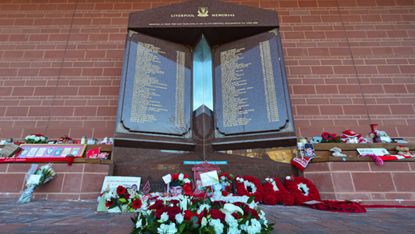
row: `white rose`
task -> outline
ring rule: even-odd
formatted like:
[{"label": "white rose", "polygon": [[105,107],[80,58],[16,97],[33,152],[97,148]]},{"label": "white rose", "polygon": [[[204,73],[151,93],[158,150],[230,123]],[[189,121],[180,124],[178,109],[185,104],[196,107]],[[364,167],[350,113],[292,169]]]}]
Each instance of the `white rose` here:
[{"label": "white rose", "polygon": [[178,177],[179,180],[183,180],[184,178],[184,174],[182,173],[180,173]]}]

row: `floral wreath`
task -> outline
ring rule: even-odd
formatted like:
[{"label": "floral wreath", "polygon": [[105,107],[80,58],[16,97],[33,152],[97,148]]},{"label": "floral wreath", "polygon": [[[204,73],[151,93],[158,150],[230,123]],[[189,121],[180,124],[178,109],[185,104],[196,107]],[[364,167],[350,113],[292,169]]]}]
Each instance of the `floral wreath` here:
[{"label": "floral wreath", "polygon": [[222,191],[222,195],[225,196],[230,195],[228,194],[233,193],[233,184],[234,176],[231,174],[225,172],[221,172],[219,176],[219,181],[220,183],[223,187]]},{"label": "floral wreath", "polygon": [[294,201],[293,197],[290,194],[278,178],[273,178],[267,177],[262,185],[263,191],[263,204],[270,205],[282,204],[287,205],[293,205]]},{"label": "floral wreath", "polygon": [[253,196],[255,197],[254,201],[258,202],[262,201],[263,194],[262,193],[262,186],[258,178],[251,176],[237,176],[235,179],[236,190],[236,194],[240,196],[244,196],[245,195],[250,197]]},{"label": "floral wreath", "polygon": [[313,183],[309,180],[305,178],[301,177],[287,176],[285,179],[285,186],[288,191],[294,199],[294,204],[297,205],[303,205],[304,202],[315,200],[320,201],[320,196],[319,192]]},{"label": "floral wreath", "polygon": [[163,177],[165,183],[170,185],[171,187],[173,183],[174,184],[181,186],[182,186],[184,194],[185,195],[190,195],[194,194],[192,192],[191,180],[190,180],[188,175],[183,173],[176,173],[174,174],[168,174]]}]

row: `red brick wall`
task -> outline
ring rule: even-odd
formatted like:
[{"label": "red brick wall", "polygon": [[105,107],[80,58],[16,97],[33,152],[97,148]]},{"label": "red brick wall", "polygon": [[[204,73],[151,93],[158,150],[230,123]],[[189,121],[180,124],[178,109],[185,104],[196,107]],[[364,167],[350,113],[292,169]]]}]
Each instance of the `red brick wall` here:
[{"label": "red brick wall", "polygon": [[[369,122],[378,123],[393,136],[402,136],[413,141],[415,137],[415,8],[413,0],[287,0],[283,1],[252,0],[248,1],[233,1],[242,4],[276,10],[281,20],[281,30],[294,113],[299,136],[312,136],[324,130],[338,132],[351,127],[363,133],[369,132]],[[88,136],[102,137],[113,134],[128,13],[173,3],[177,1],[157,0],[153,1],[45,0],[40,1],[2,0],[0,7],[0,137],[21,137],[34,132],[40,132],[54,138],[67,134],[73,137]]]},{"label": "red brick wall", "polygon": [[322,199],[353,200],[361,200],[364,204],[403,205],[415,205],[415,189],[414,185],[415,175],[415,162],[387,162],[382,166],[378,166],[371,162],[328,162],[326,163],[313,163],[308,166],[304,172],[304,176],[312,181],[321,193]]},{"label": "red brick wall", "polygon": [[[96,199],[100,192],[104,178],[108,175],[111,166],[107,164],[88,164],[76,163],[69,166],[66,164],[60,164],[54,163],[53,168],[57,174],[55,178],[46,184],[41,186],[35,190],[34,197],[36,199],[63,200],[87,200]],[[11,197],[19,197],[21,192],[25,187],[25,176],[32,164],[0,164],[0,198]]]}]

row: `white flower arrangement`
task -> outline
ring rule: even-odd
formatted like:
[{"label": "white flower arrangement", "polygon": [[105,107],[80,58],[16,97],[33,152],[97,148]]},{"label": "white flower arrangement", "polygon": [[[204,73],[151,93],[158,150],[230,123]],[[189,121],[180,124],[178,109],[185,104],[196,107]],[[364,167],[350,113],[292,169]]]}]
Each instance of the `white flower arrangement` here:
[{"label": "white flower arrangement", "polygon": [[24,138],[25,142],[25,143],[34,144],[40,144],[47,143],[48,139],[46,136],[39,134],[31,134],[33,135],[29,135]]}]

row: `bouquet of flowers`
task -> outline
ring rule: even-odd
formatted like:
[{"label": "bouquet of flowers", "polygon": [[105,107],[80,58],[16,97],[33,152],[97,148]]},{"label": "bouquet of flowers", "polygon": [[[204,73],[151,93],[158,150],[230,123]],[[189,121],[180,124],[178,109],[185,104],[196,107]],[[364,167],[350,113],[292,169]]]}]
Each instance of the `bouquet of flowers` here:
[{"label": "bouquet of flowers", "polygon": [[139,213],[132,219],[135,225],[133,233],[210,233],[271,233],[272,229],[272,225],[268,223],[264,212],[259,209],[253,199],[249,199],[246,203],[240,202],[213,201],[209,199],[192,198],[187,196],[179,196],[172,198],[161,198],[154,201],[150,204],[147,209],[141,209]]},{"label": "bouquet of flowers", "polygon": [[225,172],[221,172],[219,176],[219,181],[223,188],[222,193],[223,196],[228,196],[228,195],[233,193],[234,191],[234,182],[233,184],[234,179],[234,175]]},{"label": "bouquet of flowers", "polygon": [[33,165],[29,172],[27,176],[26,188],[19,198],[18,203],[27,203],[31,201],[33,193],[36,187],[45,184],[53,179],[56,175],[56,173],[52,168],[51,164],[46,164],[46,165],[39,167],[37,166],[39,165]]},{"label": "bouquet of flowers", "polygon": [[25,140],[25,143],[34,144],[40,144],[47,143],[48,139],[49,138],[41,134],[33,134],[31,135],[26,136],[24,140]]},{"label": "bouquet of flowers", "polygon": [[138,193],[135,189],[130,188],[126,188],[120,185],[114,190],[109,190],[105,191],[102,195],[105,199],[105,207],[107,207],[109,212],[137,212],[142,206],[142,195]]}]

